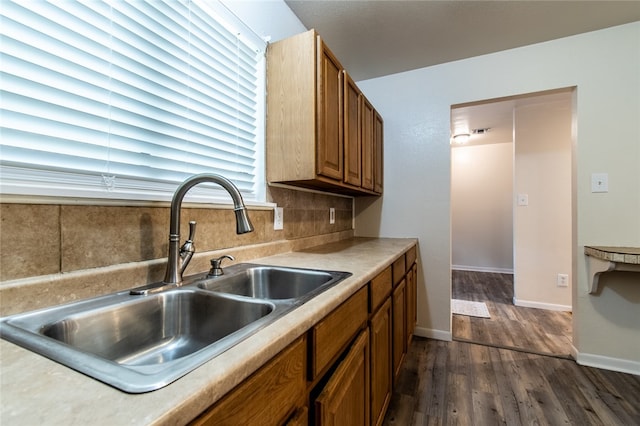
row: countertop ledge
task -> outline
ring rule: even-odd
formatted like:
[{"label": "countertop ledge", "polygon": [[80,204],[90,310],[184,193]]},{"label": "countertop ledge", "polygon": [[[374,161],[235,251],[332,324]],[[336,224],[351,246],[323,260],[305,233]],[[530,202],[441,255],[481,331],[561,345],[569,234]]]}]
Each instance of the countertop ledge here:
[{"label": "countertop ledge", "polygon": [[353,275],[214,359],[162,389],[144,394],[127,394],[4,340],[0,340],[0,399],[2,406],[0,424],[23,425],[39,424],[72,426],[105,421],[112,425],[181,425],[190,421],[242,381],[359,289],[410,248],[418,243],[416,238],[352,238],[320,246],[250,260],[254,263],[348,271]]},{"label": "countertop ledge", "polygon": [[640,262],[640,248],[636,247],[622,247],[600,246],[585,246],[585,254],[594,257],[604,260],[614,262],[618,262],[638,265]]}]

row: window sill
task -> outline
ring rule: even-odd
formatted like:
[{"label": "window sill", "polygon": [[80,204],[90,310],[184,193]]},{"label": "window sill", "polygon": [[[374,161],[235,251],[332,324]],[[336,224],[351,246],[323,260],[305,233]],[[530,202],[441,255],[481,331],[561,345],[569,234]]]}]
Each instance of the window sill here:
[{"label": "window sill", "polygon": [[[170,208],[171,201],[132,200],[126,199],[81,198],[46,196],[22,195],[0,194],[0,204],[38,204],[61,205],[105,206],[136,207],[163,207]],[[218,199],[213,199],[212,203],[190,202],[186,199],[181,206],[184,208],[221,209],[233,209],[233,203],[222,198]],[[276,207],[276,203],[252,201],[245,201],[245,204],[249,210],[271,210]]]}]

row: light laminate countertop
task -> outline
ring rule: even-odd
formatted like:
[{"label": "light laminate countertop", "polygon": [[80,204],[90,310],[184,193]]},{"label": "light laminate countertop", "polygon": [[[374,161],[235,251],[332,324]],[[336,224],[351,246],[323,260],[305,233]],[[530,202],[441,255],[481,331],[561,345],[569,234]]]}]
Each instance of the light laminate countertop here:
[{"label": "light laminate countertop", "polygon": [[354,238],[307,249],[251,260],[252,263],[346,271],[351,272],[352,276],[306,303],[244,341],[164,388],[144,394],[127,394],[48,359],[0,339],[0,425],[75,425],[98,424],[121,425],[181,425],[190,421],[265,363],[363,286],[407,250],[417,243],[417,239]]}]

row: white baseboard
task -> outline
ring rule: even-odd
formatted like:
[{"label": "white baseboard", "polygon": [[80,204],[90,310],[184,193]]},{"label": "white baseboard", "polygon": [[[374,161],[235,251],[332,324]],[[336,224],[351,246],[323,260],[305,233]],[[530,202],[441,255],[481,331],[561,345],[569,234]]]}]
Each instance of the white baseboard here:
[{"label": "white baseboard", "polygon": [[414,330],[414,335],[421,337],[429,338],[437,340],[452,341],[452,334],[453,333],[441,330],[436,330],[417,326]]},{"label": "white baseboard", "polygon": [[578,352],[574,347],[573,349],[575,352],[574,356],[578,364],[585,366],[620,372],[629,374],[640,375],[640,362],[631,360],[608,357],[605,356]]},{"label": "white baseboard", "polygon": [[543,309],[557,311],[572,312],[572,306],[568,305],[563,305],[530,301],[518,299],[514,297],[513,302],[515,306]]},{"label": "white baseboard", "polygon": [[484,272],[495,273],[512,274],[514,273],[513,269],[500,268],[490,267],[475,266],[459,265],[451,265],[451,269],[454,270],[465,271]]}]

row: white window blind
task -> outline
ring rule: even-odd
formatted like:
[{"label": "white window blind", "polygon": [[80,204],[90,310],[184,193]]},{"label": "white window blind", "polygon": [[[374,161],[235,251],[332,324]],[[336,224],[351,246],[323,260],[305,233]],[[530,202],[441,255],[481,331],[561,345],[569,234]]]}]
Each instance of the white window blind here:
[{"label": "white window blind", "polygon": [[[218,173],[234,181],[246,200],[264,201],[264,42],[251,32],[218,2],[165,0],[161,1],[1,1],[1,77],[0,191],[5,194],[152,200],[168,200],[179,183],[189,176],[200,173]],[[187,200],[208,202],[222,193],[216,185],[207,188],[200,185],[189,192]]]}]

